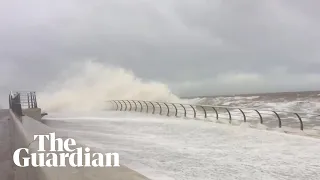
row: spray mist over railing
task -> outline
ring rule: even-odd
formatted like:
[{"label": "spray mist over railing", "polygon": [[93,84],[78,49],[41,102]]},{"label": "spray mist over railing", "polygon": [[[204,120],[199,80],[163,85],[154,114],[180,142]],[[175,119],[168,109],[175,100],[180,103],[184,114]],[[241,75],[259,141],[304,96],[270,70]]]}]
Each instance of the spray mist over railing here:
[{"label": "spray mist over railing", "polygon": [[82,112],[85,111],[97,111],[105,109],[105,101],[115,99],[132,99],[156,101],[180,101],[179,97],[178,97],[172,93],[167,85],[163,83],[155,81],[145,81],[139,78],[131,71],[118,67],[105,65],[97,62],[88,61],[88,62],[73,65],[60,75],[55,81],[48,83],[45,89],[38,92],[38,97],[39,105],[45,112],[78,111]]}]

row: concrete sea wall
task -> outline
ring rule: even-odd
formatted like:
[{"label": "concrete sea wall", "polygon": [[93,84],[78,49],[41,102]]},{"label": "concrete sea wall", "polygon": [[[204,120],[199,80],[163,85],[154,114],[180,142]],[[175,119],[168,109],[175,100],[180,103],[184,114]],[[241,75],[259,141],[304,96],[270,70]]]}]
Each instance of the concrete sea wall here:
[{"label": "concrete sea wall", "polygon": [[[66,167],[14,167],[15,175],[15,180],[147,180],[148,178],[122,165],[119,167],[79,167],[81,168],[71,167],[68,163]],[[39,148],[38,142],[33,140],[33,136],[41,134],[48,134],[56,131],[54,129],[49,127],[42,123],[41,122],[41,110],[37,109],[32,110],[28,110],[24,111],[25,116],[21,117],[17,117],[11,110],[10,113],[11,118],[12,148],[12,152],[19,148],[28,148],[30,152],[28,153],[35,153]],[[69,137],[67,133],[64,134],[56,132],[56,138],[61,137],[59,138],[65,139]],[[44,146],[46,150],[49,150],[49,143],[45,143]],[[85,147],[82,145],[77,143],[77,147]],[[23,157],[28,156],[26,153],[22,153]],[[19,159],[22,161],[22,157]],[[32,119],[34,118],[38,120]]]}]

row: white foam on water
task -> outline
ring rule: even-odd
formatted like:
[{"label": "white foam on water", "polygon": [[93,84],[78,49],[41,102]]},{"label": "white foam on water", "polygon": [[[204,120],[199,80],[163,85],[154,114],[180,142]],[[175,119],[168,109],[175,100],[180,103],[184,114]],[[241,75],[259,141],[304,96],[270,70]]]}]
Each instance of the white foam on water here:
[{"label": "white foam on water", "polygon": [[[236,179],[266,179],[270,180],[285,179],[318,179],[320,170],[318,164],[319,160],[320,140],[303,136],[299,136],[283,133],[285,129],[276,129],[282,133],[248,128],[248,124],[243,123],[239,126],[228,126],[223,124],[192,120],[187,120],[176,118],[169,118],[158,116],[150,116],[145,114],[133,113],[114,112],[105,112],[98,115],[92,114],[90,119],[69,120],[60,118],[65,122],[51,121],[49,125],[63,131],[74,137],[80,142],[106,152],[119,152],[123,164],[153,179],[199,180],[208,179],[225,179],[229,180]],[[76,117],[71,115],[63,117]]]}]

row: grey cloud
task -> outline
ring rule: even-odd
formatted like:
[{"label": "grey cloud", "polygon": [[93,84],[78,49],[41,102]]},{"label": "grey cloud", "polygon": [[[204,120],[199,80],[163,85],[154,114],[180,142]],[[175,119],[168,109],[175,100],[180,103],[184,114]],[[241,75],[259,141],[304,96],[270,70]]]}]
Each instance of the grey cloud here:
[{"label": "grey cloud", "polygon": [[[107,64],[115,64],[132,70],[139,76],[146,79],[159,80],[169,84],[177,93],[194,95],[212,92],[219,93],[235,93],[232,91],[266,91],[312,89],[320,87],[317,82],[309,83],[303,83],[304,79],[315,77],[308,74],[320,74],[317,68],[320,64],[320,55],[319,51],[320,43],[320,13],[317,8],[320,4],[318,1],[263,0],[259,1],[249,0],[242,1],[168,0],[158,0],[148,1],[138,0],[128,1],[124,0],[70,1],[63,1],[33,0],[29,2],[8,1],[0,0],[0,52],[2,93],[11,88],[18,89],[40,89],[70,64],[92,58]],[[258,74],[261,80],[230,84],[221,83],[219,77],[230,74]],[[273,72],[283,66],[286,74],[281,74],[282,78],[277,78]],[[186,81],[193,85],[185,85]],[[299,82],[293,79],[299,77]]]}]

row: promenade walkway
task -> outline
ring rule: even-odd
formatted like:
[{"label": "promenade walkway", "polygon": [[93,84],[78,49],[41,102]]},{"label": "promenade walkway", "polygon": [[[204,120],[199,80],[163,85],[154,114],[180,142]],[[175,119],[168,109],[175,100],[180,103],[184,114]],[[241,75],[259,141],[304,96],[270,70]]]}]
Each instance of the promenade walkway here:
[{"label": "promenade walkway", "polygon": [[0,113],[0,179],[3,180],[13,180],[14,178],[13,164],[12,160],[11,147],[10,125],[10,119],[9,110],[2,110],[1,108]]}]

